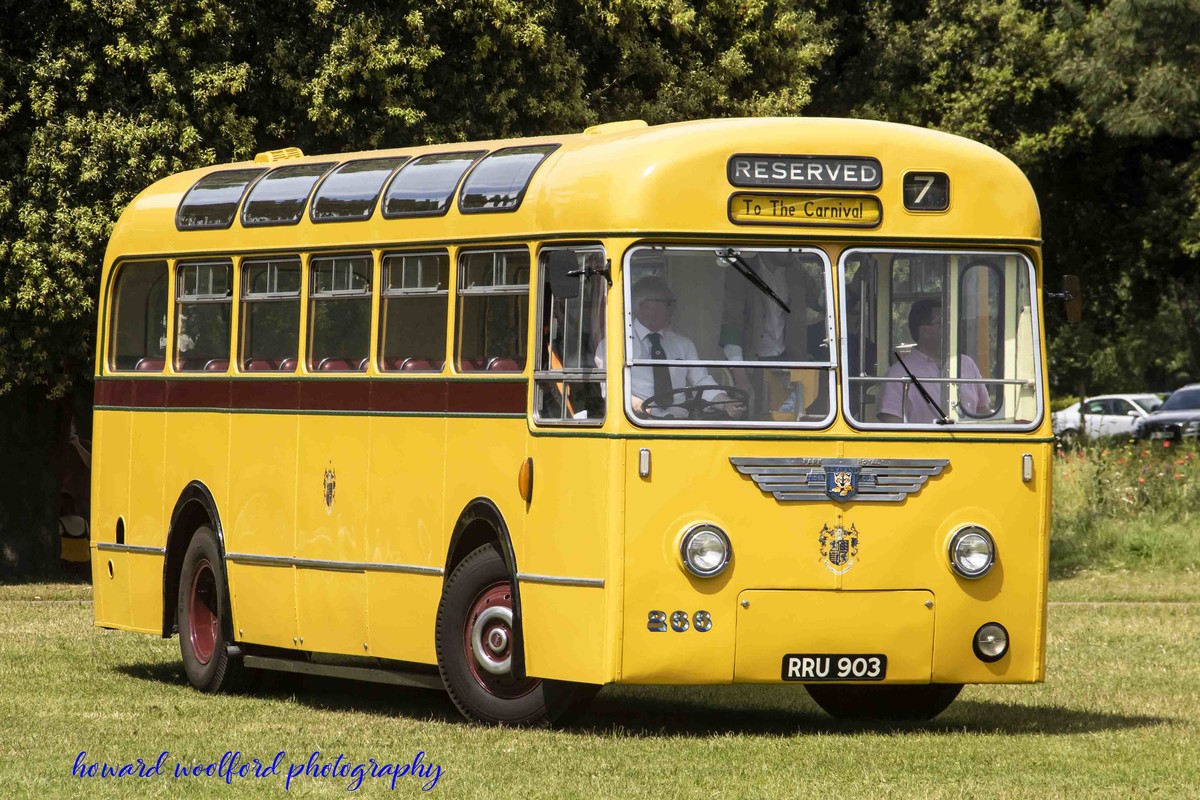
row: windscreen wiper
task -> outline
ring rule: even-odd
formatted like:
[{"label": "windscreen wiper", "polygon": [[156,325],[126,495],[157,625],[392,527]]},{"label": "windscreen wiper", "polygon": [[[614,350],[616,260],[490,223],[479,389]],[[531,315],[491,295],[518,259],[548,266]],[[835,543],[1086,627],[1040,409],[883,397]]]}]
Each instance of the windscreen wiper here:
[{"label": "windscreen wiper", "polygon": [[716,251],[717,257],[728,261],[749,281],[781,307],[786,313],[791,314],[790,308],[766,282],[749,266],[737,251],[731,248]]},{"label": "windscreen wiper", "polygon": [[940,418],[936,423],[941,425],[953,424],[953,420],[949,419],[920,381],[909,369],[903,360],[898,349],[894,353],[898,361],[907,375],[911,379],[925,401],[936,411]]}]

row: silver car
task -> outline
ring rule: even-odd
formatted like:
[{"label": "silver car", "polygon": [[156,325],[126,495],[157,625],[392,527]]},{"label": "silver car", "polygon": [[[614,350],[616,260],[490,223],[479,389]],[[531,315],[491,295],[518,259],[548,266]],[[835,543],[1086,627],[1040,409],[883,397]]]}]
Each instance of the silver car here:
[{"label": "silver car", "polygon": [[1084,415],[1081,423],[1080,403],[1076,403],[1062,410],[1052,414],[1052,424],[1055,435],[1063,441],[1110,436],[1131,436],[1137,423],[1163,404],[1162,400],[1154,394],[1110,394],[1087,398],[1084,402]]}]

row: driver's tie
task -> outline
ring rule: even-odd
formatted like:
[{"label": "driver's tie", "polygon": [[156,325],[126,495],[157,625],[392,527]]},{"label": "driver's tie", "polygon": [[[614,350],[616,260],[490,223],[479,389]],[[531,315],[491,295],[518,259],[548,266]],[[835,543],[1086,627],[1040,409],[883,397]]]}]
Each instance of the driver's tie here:
[{"label": "driver's tie", "polygon": [[[670,368],[666,363],[656,364],[652,367],[653,373],[654,392],[655,396],[673,393],[673,388],[670,375]],[[650,345],[650,356],[652,360],[666,362],[667,356],[662,346],[660,333],[653,332],[648,334],[646,338]]]}]

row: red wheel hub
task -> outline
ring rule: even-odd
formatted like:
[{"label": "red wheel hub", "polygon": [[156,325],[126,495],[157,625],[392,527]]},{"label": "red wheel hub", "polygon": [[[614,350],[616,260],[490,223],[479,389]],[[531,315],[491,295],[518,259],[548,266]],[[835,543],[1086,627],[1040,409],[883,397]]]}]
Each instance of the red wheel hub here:
[{"label": "red wheel hub", "polygon": [[515,639],[512,627],[512,592],[509,582],[499,582],[485,588],[479,593],[469,609],[464,627],[463,643],[464,653],[472,675],[482,688],[490,694],[503,699],[515,699],[529,693],[538,684],[538,680],[526,677],[520,680],[514,679],[511,672],[511,661]]},{"label": "red wheel hub", "polygon": [[211,565],[207,559],[203,559],[197,564],[192,582],[188,612],[189,634],[192,651],[199,663],[207,665],[214,653],[218,636],[218,612],[216,578]]}]

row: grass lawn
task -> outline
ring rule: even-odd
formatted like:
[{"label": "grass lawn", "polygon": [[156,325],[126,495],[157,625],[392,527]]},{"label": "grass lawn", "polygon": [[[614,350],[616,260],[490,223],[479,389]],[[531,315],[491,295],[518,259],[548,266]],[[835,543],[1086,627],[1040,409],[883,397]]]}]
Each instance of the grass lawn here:
[{"label": "grass lawn", "polygon": [[[555,731],[512,731],[464,725],[443,693],[310,679],[303,686],[252,695],[208,697],[188,688],[178,661],[178,642],[92,628],[89,587],[78,584],[0,585],[0,797],[251,797],[420,796],[428,778],[365,779],[356,793],[346,792],[352,778],[295,777],[285,793],[287,765],[319,751],[327,761],[410,763],[420,750],[442,773],[428,795],[456,798],[528,798],[1031,797],[1199,797],[1200,782],[1200,581],[1195,574],[1087,574],[1052,583],[1048,681],[1036,686],[967,687],[954,705],[933,723],[862,727],[836,723],[817,709],[799,687],[606,688],[577,727]],[[285,750],[279,775],[256,778],[171,777],[175,764],[210,763],[230,750],[269,761]],[[126,762],[168,752],[162,777],[72,779],[72,765],[82,749],[90,761]]]}]

